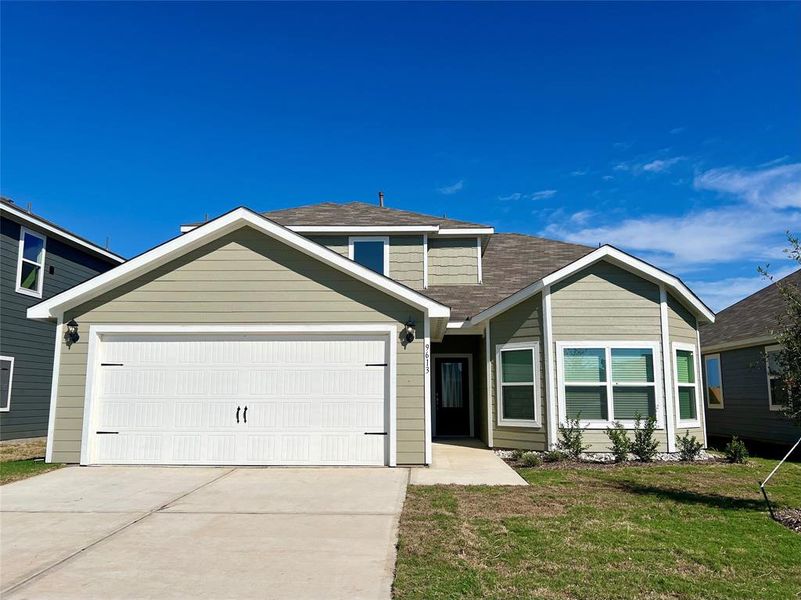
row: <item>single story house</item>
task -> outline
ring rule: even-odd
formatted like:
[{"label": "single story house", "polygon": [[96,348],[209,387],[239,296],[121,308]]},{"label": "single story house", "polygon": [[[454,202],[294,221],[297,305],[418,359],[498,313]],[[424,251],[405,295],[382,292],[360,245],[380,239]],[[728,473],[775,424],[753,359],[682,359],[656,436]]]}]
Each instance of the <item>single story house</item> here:
[{"label": "single story house", "polygon": [[779,316],[787,309],[779,288],[781,282],[801,286],[801,269],[717,313],[716,323],[701,326],[701,340],[704,366],[707,430],[710,436],[725,438],[736,436],[748,441],[782,445],[794,444],[801,436],[801,428],[793,424],[782,412],[783,405],[779,366],[775,358],[780,349],[774,333],[778,326]]},{"label": "single story house", "polygon": [[636,414],[655,416],[660,450],[676,451],[676,434],[688,430],[705,443],[698,327],[715,315],[676,277],[609,245],[594,248],[524,235],[499,233],[484,225],[355,202],[317,204],[264,213],[239,208],[205,223],[183,226],[181,235],[28,310],[29,318],[57,323],[55,371],[47,460],[86,464],[430,465],[433,437],[474,436],[491,447],[544,449],[556,446],[560,422],[579,416],[593,450],[608,450],[604,429],[616,420],[631,428]]},{"label": "single story house", "polygon": [[48,428],[56,328],[54,322],[29,320],[26,315],[27,309],[123,262],[123,258],[16,204],[8,198],[0,198],[0,441],[42,437],[47,434]]}]

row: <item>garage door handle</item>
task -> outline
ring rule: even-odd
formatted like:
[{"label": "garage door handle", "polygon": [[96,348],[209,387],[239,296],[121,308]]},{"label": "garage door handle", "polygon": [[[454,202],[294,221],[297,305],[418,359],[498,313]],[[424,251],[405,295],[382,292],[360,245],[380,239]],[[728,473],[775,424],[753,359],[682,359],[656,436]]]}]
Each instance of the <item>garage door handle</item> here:
[{"label": "garage door handle", "polygon": [[240,416],[239,418],[241,408],[242,407],[238,406],[236,412],[236,422],[239,423],[240,421]]},{"label": "garage door handle", "polygon": [[243,414],[243,417],[244,423],[247,423],[247,412],[248,408],[249,407],[245,406]]},{"label": "garage door handle", "polygon": [[388,435],[387,432],[365,432],[364,435],[379,435],[383,436]]}]

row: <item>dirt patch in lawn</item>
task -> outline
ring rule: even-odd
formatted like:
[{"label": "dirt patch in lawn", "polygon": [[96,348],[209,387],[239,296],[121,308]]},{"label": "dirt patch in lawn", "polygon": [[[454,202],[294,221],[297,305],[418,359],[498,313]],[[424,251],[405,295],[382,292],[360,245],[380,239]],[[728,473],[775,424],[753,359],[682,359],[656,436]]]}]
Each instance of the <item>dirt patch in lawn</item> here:
[{"label": "dirt patch in lawn", "polygon": [[11,440],[0,443],[0,462],[27,460],[40,458],[44,458],[46,449],[46,438],[35,438],[27,440]]},{"label": "dirt patch in lawn", "polygon": [[801,509],[781,509],[776,511],[775,512],[775,519],[780,523],[797,533],[801,534]]}]

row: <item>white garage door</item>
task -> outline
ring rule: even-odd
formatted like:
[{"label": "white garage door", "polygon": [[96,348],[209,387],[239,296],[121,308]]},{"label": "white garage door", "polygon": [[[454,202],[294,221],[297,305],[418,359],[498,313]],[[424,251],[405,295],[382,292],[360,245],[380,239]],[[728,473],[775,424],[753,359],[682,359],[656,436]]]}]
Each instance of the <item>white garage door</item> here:
[{"label": "white garage door", "polygon": [[386,337],[211,335],[104,335],[99,344],[89,428],[89,463],[99,464],[383,465],[387,463],[387,440],[388,350]]}]

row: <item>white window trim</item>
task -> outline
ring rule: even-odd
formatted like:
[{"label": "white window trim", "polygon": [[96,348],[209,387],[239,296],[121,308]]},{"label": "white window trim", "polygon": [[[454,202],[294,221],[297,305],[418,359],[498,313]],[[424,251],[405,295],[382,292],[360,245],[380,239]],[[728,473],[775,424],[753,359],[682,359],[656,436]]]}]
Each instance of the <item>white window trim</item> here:
[{"label": "white window trim", "polygon": [[[697,347],[692,344],[677,342],[673,342],[672,347],[672,353],[675,408],[677,425],[677,429],[686,428],[701,428],[700,416],[703,409],[701,403],[702,394],[701,383],[702,377],[698,375],[701,374],[699,352]],[[693,384],[683,384],[678,381],[678,364],[676,358],[676,353],[681,350],[692,352],[695,372],[695,383]],[[680,387],[688,387],[694,385],[695,389],[696,415],[696,419],[681,419],[679,399],[679,391]]]},{"label": "white window trim", "polygon": [[[653,384],[655,397],[656,423],[656,429],[661,430],[665,427],[662,392],[661,343],[657,341],[624,341],[594,340],[596,341],[562,342],[556,342],[557,354],[557,389],[559,420],[561,426],[567,425],[567,419],[564,370],[564,349],[571,348],[603,348],[605,352],[605,358],[607,366],[607,382],[569,382],[570,385],[585,386],[605,386],[607,390],[607,413],[610,418],[606,420],[580,420],[580,427],[592,430],[605,429],[613,426],[617,421],[626,429],[633,429],[635,425],[635,420],[614,419],[614,412],[613,391],[614,387],[641,387]],[[642,348],[651,350],[654,370],[654,382],[616,382],[612,379],[611,352],[612,348]]]},{"label": "white window trim", "polygon": [[383,242],[384,247],[383,252],[383,275],[389,277],[389,236],[350,236],[348,239],[348,255],[351,260],[354,260],[354,244],[360,242]]},{"label": "white window trim", "polygon": [[[38,298],[42,298],[43,285],[45,274],[45,267],[46,253],[47,237],[44,235],[31,230],[21,225],[20,231],[16,278],[16,292]],[[36,290],[32,290],[20,287],[23,261],[36,265],[40,267],[38,284]],[[41,264],[23,258],[24,246],[24,240],[26,234],[41,240],[43,244],[42,253]]]},{"label": "white window trim", "polygon": [[483,283],[482,260],[482,245],[481,238],[477,236],[476,240],[477,256],[477,274],[479,284]]},{"label": "white window trim", "polygon": [[0,412],[9,412],[11,406],[13,377],[14,371],[14,357],[8,356],[0,356],[0,360],[6,360],[10,361],[10,368],[8,390],[8,402],[6,408],[0,408]]},{"label": "white window trim", "polygon": [[[496,402],[497,426],[536,428],[541,427],[541,398],[539,378],[539,342],[515,342],[496,345],[495,358],[496,382]],[[503,407],[502,390],[504,385],[509,386],[534,386],[534,411],[535,419],[531,420],[525,419],[508,419],[503,417]],[[532,351],[533,381],[529,383],[525,382],[503,383],[501,357],[502,351],[527,350]]]},{"label": "white window trim", "polygon": [[771,352],[780,351],[783,347],[779,345],[773,345],[764,347],[765,359],[765,366],[766,372],[768,393],[769,409],[771,411],[783,411],[786,405],[779,405],[773,403],[771,387],[770,383],[772,379],[776,379],[776,377],[771,377],[769,366],[768,355]]},{"label": "white window trim", "polygon": [[[706,397],[706,407],[713,410],[720,410],[724,408],[725,404],[725,396],[723,392],[722,373],[720,354],[716,353],[711,354],[707,354],[703,356],[703,362],[705,378],[704,393]],[[721,395],[721,403],[718,405],[711,405],[709,399],[709,366],[707,361],[711,359],[717,359],[718,380],[720,381]]]}]

